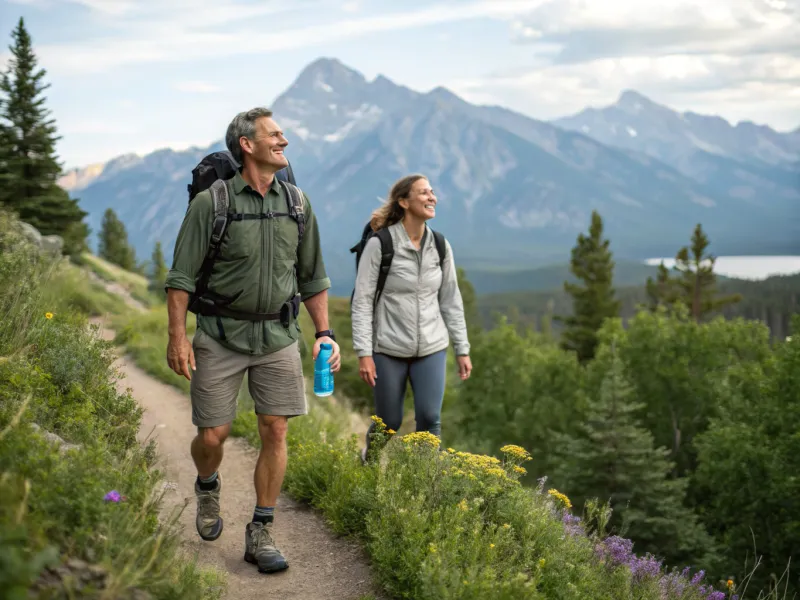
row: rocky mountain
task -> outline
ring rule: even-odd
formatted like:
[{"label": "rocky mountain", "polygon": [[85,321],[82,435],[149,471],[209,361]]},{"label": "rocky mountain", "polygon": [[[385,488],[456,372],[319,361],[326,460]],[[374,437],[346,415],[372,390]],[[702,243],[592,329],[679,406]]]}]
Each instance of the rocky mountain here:
[{"label": "rocky mountain", "polygon": [[[440,199],[434,226],[444,232],[453,245],[458,261],[469,268],[504,266],[532,267],[566,260],[577,235],[587,228],[592,209],[600,210],[617,256],[633,259],[672,254],[687,242],[694,224],[702,221],[718,253],[797,252],[800,226],[797,198],[786,192],[798,168],[764,161],[747,165],[738,157],[708,153],[707,161],[715,176],[703,179],[681,167],[672,157],[601,141],[583,132],[532,119],[502,108],[472,105],[441,87],[422,94],[378,76],[373,82],[334,59],[320,59],[306,67],[291,86],[270,104],[291,141],[286,153],[319,218],[327,262],[338,293],[349,293],[354,263],[348,251],[372,212],[397,178],[413,171],[429,175]],[[90,226],[97,232],[104,208],[112,205],[126,225],[140,257],[147,258],[156,240],[160,239],[169,255],[186,207],[186,188],[191,170],[204,154],[222,146],[221,141],[212,147],[181,152],[162,150],[144,157],[125,156],[110,162],[83,188],[74,192],[90,215]]]},{"label": "rocky mountain", "polygon": [[683,173],[703,183],[717,186],[721,192],[751,198],[757,191],[753,183],[771,193],[788,198],[800,200],[800,129],[787,133],[778,132],[766,126],[744,121],[734,125],[717,116],[708,116],[690,112],[681,113],[656,103],[635,91],[624,91],[615,104],[602,108],[588,108],[575,115],[555,120],[553,124],[568,130],[581,132],[604,144],[646,154],[672,165]]}]

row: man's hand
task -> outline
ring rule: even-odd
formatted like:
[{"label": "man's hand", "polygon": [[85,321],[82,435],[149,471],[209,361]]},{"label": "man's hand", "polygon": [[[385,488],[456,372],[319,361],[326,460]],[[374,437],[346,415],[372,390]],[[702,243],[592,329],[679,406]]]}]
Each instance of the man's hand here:
[{"label": "man's hand", "polygon": [[456,360],[460,377],[462,381],[468,379],[471,373],[472,367],[471,361],[469,356],[458,356]]},{"label": "man's hand", "polygon": [[339,371],[341,364],[340,350],[338,344],[329,337],[325,336],[317,339],[314,345],[312,356],[315,361],[319,353],[321,344],[326,342],[332,346],[332,353],[328,361],[331,367],[331,371],[335,373]]},{"label": "man's hand", "polygon": [[359,373],[361,378],[372,387],[375,387],[376,369],[372,356],[359,357]]},{"label": "man's hand", "polygon": [[195,360],[192,345],[185,333],[184,334],[175,336],[170,336],[167,349],[167,360],[170,368],[179,375],[183,375],[186,379],[191,380],[190,366],[192,370],[196,370]]}]

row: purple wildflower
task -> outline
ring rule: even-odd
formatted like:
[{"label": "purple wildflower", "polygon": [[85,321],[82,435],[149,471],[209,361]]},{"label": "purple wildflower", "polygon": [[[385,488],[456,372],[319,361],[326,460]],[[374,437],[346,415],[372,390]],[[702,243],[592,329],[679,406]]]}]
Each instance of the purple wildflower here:
[{"label": "purple wildflower", "polygon": [[643,557],[632,556],[628,563],[628,565],[635,580],[640,581],[651,578],[655,578],[660,574],[661,566],[661,561],[656,559],[653,555],[648,554]]},{"label": "purple wildflower", "polygon": [[695,586],[699,585],[702,580],[703,579],[705,574],[704,570],[700,570],[695,574],[691,580],[691,585]]},{"label": "purple wildflower", "polygon": [[562,521],[566,533],[570,536],[576,536],[584,533],[582,526],[580,524],[581,520],[580,518],[565,511],[562,516]]},{"label": "purple wildflower", "polygon": [[602,557],[607,558],[616,565],[627,564],[630,560],[632,556],[633,541],[617,536],[610,536],[604,540],[598,549],[599,553]]},{"label": "purple wildflower", "polygon": [[112,490],[103,497],[106,502],[113,502],[117,503],[121,501],[122,497],[116,490]]},{"label": "purple wildflower", "polygon": [[713,592],[707,596],[706,600],[725,600],[725,593],[720,591],[715,591]]}]

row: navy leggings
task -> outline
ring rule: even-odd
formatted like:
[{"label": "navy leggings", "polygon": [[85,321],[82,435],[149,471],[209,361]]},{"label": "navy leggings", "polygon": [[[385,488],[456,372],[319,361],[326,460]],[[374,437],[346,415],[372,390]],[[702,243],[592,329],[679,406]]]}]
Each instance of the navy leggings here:
[{"label": "navy leggings", "polygon": [[[438,436],[441,434],[441,411],[445,389],[446,361],[446,349],[427,356],[416,358],[397,358],[382,354],[373,354],[377,377],[374,392],[375,414],[383,420],[387,428],[398,432],[403,420],[404,398],[409,378],[413,389],[416,426],[416,431],[427,431]],[[369,448],[370,436],[374,428],[373,422],[367,434],[367,445]]]}]

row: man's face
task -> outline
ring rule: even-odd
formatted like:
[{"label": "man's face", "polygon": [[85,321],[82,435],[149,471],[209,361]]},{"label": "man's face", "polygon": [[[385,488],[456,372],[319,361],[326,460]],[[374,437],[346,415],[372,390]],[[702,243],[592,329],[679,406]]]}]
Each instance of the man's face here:
[{"label": "man's face", "polygon": [[277,172],[288,165],[288,161],[283,152],[284,148],[288,145],[288,141],[283,134],[276,122],[270,117],[260,117],[255,124],[256,130],[253,139],[242,138],[240,142],[245,154],[260,167],[270,167]]}]

